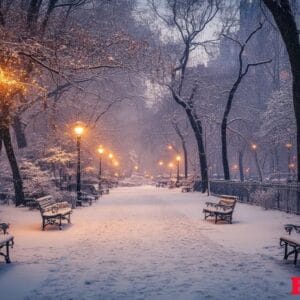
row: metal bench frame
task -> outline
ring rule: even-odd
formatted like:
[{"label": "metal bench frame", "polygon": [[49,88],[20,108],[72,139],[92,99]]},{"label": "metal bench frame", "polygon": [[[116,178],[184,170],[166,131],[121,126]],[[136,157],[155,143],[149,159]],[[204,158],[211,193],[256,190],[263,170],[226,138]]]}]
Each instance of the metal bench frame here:
[{"label": "metal bench frame", "polygon": [[[68,224],[71,223],[71,215],[72,211],[70,205],[70,211],[61,213],[61,208],[57,207],[61,203],[58,203],[54,200],[52,196],[48,195],[40,198],[35,199],[37,200],[42,219],[42,230],[44,231],[46,226],[49,225],[58,225],[60,231],[62,228],[62,222],[63,220],[67,220]],[[54,214],[50,216],[49,215],[45,215],[45,211],[46,212],[52,209],[52,207],[56,211],[52,213]]]},{"label": "metal bench frame", "polygon": [[[14,240],[13,235],[8,241],[1,243],[0,244],[0,255],[4,257],[6,262],[7,263],[11,263],[10,256],[9,248],[13,248],[14,242]],[[0,235],[2,231],[3,236],[4,235],[9,233],[7,231],[9,227],[9,224],[5,223],[0,223]],[[2,252],[1,249],[4,248],[5,250],[5,252]]]},{"label": "metal bench frame", "polygon": [[222,197],[218,203],[209,202],[205,202],[207,207],[203,209],[204,217],[205,221],[208,217],[212,217],[215,218],[215,224],[219,221],[224,221],[230,224],[232,224],[232,217],[237,200],[237,198],[232,196],[228,197],[224,196],[220,196]]},{"label": "metal bench frame", "polygon": [[[287,260],[289,256],[294,254],[294,263],[296,266],[298,258],[298,256],[299,252],[300,254],[300,243],[295,242],[297,241],[292,241],[287,238],[281,237],[280,240],[280,246],[284,247],[284,259]],[[300,226],[295,225],[291,224],[287,224],[286,226],[285,224],[285,229],[288,233],[290,236],[292,231],[296,232],[293,234],[300,234]],[[291,247],[291,251],[290,249]]]}]

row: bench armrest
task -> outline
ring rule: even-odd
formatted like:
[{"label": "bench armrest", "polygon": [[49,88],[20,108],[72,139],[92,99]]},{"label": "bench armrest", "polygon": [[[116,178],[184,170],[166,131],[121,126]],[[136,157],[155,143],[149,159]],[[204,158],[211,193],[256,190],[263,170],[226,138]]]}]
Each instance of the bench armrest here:
[{"label": "bench armrest", "polygon": [[72,206],[66,201],[62,201],[64,202],[58,202],[57,204],[58,208],[69,208]]},{"label": "bench armrest", "polygon": [[218,206],[218,203],[212,202],[207,202],[205,203],[207,207],[211,206],[214,207]]},{"label": "bench armrest", "polygon": [[224,211],[227,210],[232,210],[233,208],[231,205],[217,204],[214,206],[217,208],[223,209]]},{"label": "bench armrest", "polygon": [[1,231],[5,234],[6,234],[9,227],[9,224],[7,223],[0,223],[0,231]]},{"label": "bench armrest", "polygon": [[288,224],[284,225],[285,230],[287,230],[285,231],[289,233],[287,234],[292,234],[290,233],[294,230],[296,233],[300,233],[300,225],[291,224]]}]

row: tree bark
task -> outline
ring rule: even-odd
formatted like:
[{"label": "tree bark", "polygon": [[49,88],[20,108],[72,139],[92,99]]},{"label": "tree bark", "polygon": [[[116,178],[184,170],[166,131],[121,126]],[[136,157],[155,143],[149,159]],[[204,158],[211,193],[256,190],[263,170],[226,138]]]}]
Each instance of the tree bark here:
[{"label": "tree bark", "polygon": [[206,157],[204,144],[203,139],[203,131],[201,121],[196,118],[193,114],[189,108],[187,108],[186,111],[189,120],[194,132],[198,148],[199,160],[200,164],[200,168],[202,184],[202,192],[204,193],[207,191],[208,187],[208,169]]},{"label": "tree bark", "polygon": [[241,149],[238,153],[239,170],[240,177],[240,181],[243,182],[244,182],[244,174],[243,161],[244,151],[242,150]]},{"label": "tree bark", "polygon": [[19,116],[15,116],[13,122],[13,128],[16,135],[17,144],[19,149],[25,148],[27,147],[27,143],[26,136],[24,131],[24,127]]},{"label": "tree bark", "polygon": [[294,110],[296,121],[297,143],[297,175],[298,173],[297,181],[300,182],[300,115],[300,49],[299,35],[298,31],[296,21],[291,9],[290,1],[286,0],[272,1],[274,0],[262,0],[271,13],[278,27],[287,50],[291,67],[292,74],[293,80],[293,98]]},{"label": "tree bark", "polygon": [[242,77],[239,77],[237,81],[234,84],[231,90],[230,90],[228,98],[223,116],[221,127],[221,132],[222,152],[222,158],[224,175],[224,179],[226,180],[230,180],[230,172],[228,159],[227,142],[227,129],[228,117],[231,110],[233,98],[236,91],[240,82],[241,82]]},{"label": "tree bark", "polygon": [[18,206],[24,203],[24,199],[23,184],[18,165],[13,148],[12,144],[11,139],[10,131],[8,126],[6,126],[1,128],[1,134],[6,151],[7,156],[10,164],[13,176],[13,181],[15,192],[15,205]]}]

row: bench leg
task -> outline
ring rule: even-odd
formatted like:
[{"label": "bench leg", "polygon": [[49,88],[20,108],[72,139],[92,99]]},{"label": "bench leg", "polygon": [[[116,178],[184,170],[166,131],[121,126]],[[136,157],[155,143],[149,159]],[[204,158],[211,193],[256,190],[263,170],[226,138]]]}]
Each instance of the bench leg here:
[{"label": "bench leg", "polygon": [[59,230],[62,230],[62,217],[60,214],[59,221]]},{"label": "bench leg", "polygon": [[288,245],[285,241],[284,248],[285,248],[284,253],[284,259],[287,260],[288,256]]},{"label": "bench leg", "polygon": [[44,232],[45,228],[45,219],[43,216],[42,221],[42,229]]},{"label": "bench leg", "polygon": [[297,264],[298,252],[296,249],[295,251],[294,264],[296,265]]},{"label": "bench leg", "polygon": [[5,259],[6,263],[11,263],[9,255],[9,242],[7,242],[6,245],[6,254]]}]

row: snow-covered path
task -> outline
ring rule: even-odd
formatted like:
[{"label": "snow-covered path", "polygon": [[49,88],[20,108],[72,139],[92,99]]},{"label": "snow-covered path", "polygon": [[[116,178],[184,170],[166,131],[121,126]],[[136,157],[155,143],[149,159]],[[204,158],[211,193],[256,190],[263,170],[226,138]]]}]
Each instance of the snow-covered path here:
[{"label": "snow-covered path", "polygon": [[260,208],[238,203],[234,217],[235,223],[231,225],[214,224],[203,220],[202,209],[207,197],[197,193],[182,194],[179,190],[156,189],[152,187],[141,187],[137,188],[119,188],[101,199],[93,206],[75,210],[72,219],[72,225],[65,227],[62,232],[52,228],[44,232],[40,231],[40,214],[22,208],[0,207],[0,218],[7,220],[12,224],[11,231],[15,236],[16,245],[12,252],[13,265],[0,264],[0,300],[22,299],[183,299],[290,299],[290,276],[300,276],[300,268],[282,262],[282,250],[278,245],[278,236],[283,233],[282,225],[286,223],[300,223],[299,217],[273,211],[265,211]]}]

